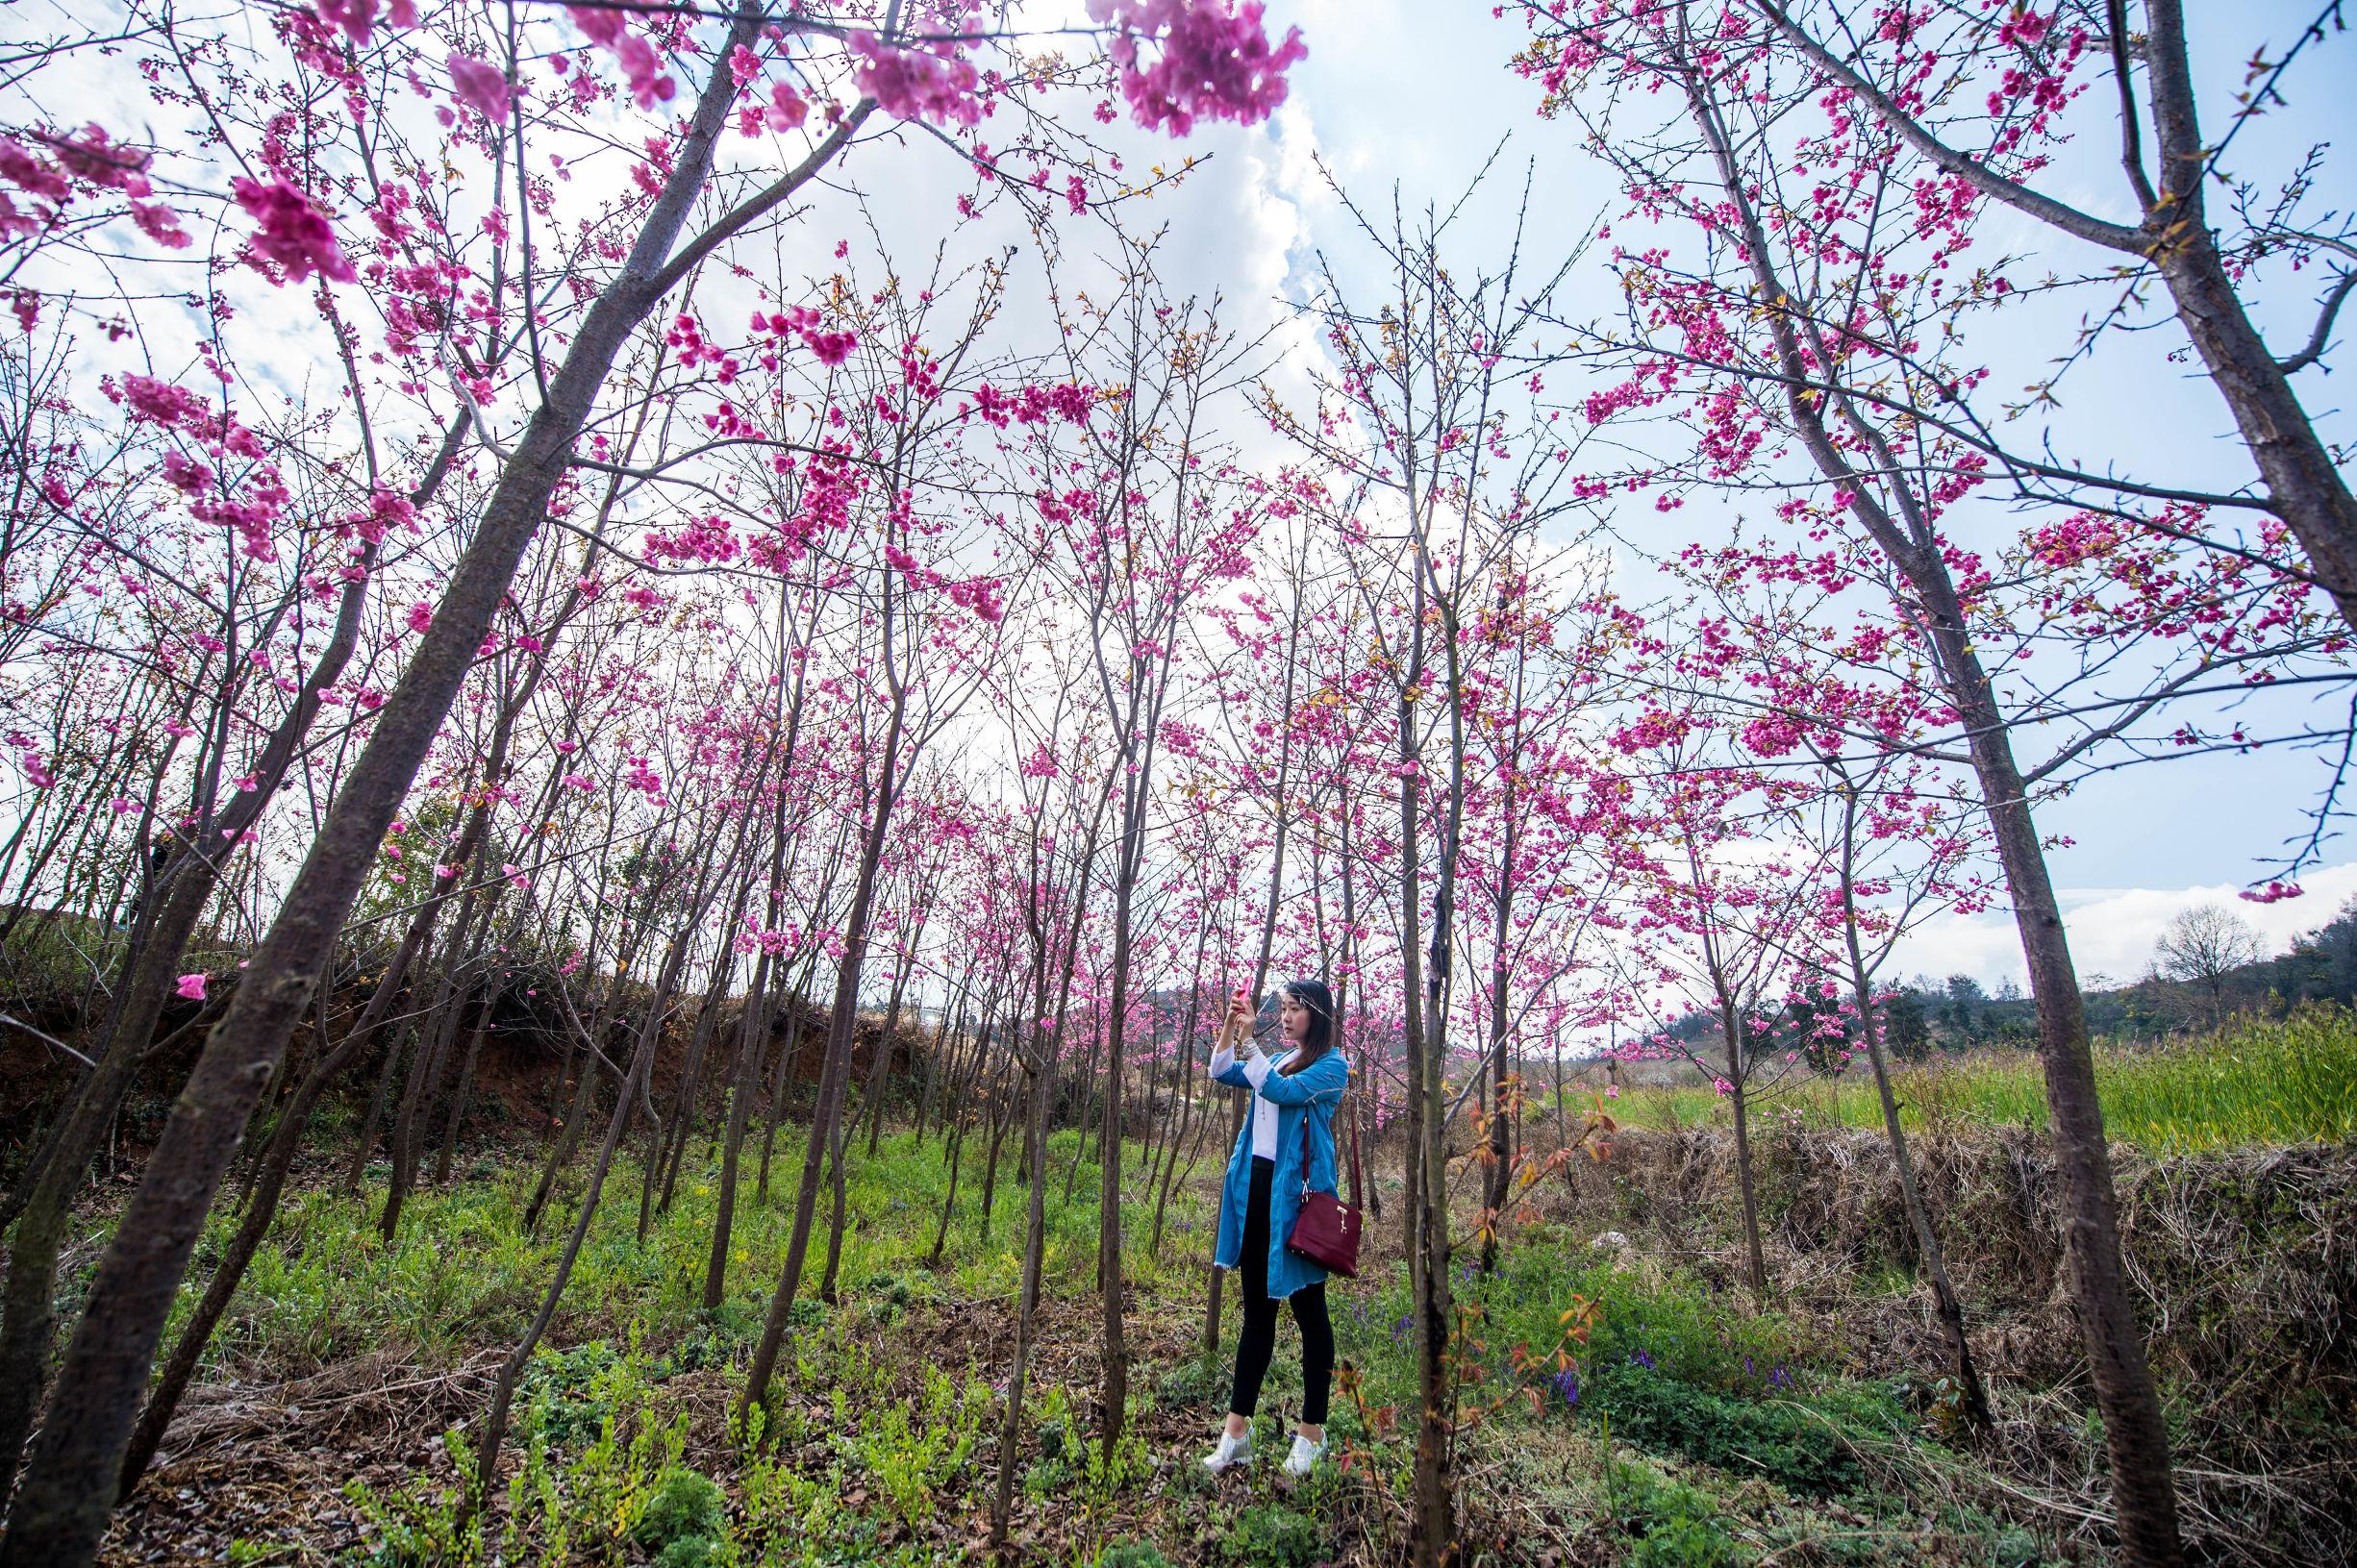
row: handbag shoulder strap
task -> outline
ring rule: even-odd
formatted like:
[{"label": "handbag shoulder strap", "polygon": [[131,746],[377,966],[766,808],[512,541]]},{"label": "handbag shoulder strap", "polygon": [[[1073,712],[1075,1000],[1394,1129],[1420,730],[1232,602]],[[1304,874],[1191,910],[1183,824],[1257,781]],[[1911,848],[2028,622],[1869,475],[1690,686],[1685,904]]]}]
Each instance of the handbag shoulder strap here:
[{"label": "handbag shoulder strap", "polygon": [[[1349,1206],[1354,1208],[1361,1207],[1363,1180],[1357,1112],[1357,1096],[1345,1093],[1345,1100],[1349,1103],[1350,1180]],[[1311,1133],[1314,1118],[1309,1108],[1305,1107],[1302,1126],[1303,1143],[1302,1170],[1304,1188],[1307,1189],[1309,1165],[1312,1152]]]},{"label": "handbag shoulder strap", "polygon": [[1358,1108],[1359,1097],[1353,1094],[1348,1097],[1350,1102],[1350,1118],[1349,1131],[1351,1150],[1350,1180],[1350,1206],[1354,1208],[1361,1207],[1363,1179],[1361,1164],[1361,1150]]}]

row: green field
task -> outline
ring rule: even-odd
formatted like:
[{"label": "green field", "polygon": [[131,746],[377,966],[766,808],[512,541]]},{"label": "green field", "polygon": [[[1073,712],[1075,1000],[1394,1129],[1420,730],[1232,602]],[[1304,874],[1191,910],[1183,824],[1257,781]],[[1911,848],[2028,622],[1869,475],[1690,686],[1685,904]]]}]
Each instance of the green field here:
[{"label": "green field", "polygon": [[[217,1516],[241,1519],[229,1561],[408,1568],[458,1563],[918,1564],[967,1561],[985,1523],[1004,1401],[1025,1194],[1002,1176],[992,1221],[980,1223],[971,1163],[940,1267],[925,1266],[948,1177],[940,1144],[897,1134],[851,1168],[840,1298],[811,1301],[824,1244],[815,1251],[759,1450],[736,1442],[724,1426],[783,1247],[787,1207],[744,1189],[726,1305],[709,1316],[696,1307],[715,1193],[694,1166],[642,1245],[636,1238],[636,1168],[618,1168],[558,1320],[522,1385],[506,1488],[488,1517],[463,1523],[459,1484],[489,1362],[530,1318],[566,1228],[561,1210],[535,1239],[517,1231],[530,1166],[479,1157],[449,1186],[420,1192],[395,1243],[374,1233],[375,1191],[294,1193],[218,1333],[188,1415],[204,1438],[166,1459],[127,1513],[114,1544],[126,1562],[170,1538],[175,1489],[202,1484]],[[1796,1316],[1737,1306],[1683,1265],[1591,1250],[1584,1222],[1517,1229],[1493,1278],[1457,1269],[1467,1428],[1461,1440],[1462,1529],[1488,1562],[1539,1564],[1600,1554],[1645,1563],[1738,1564],[1843,1541],[1852,1559],[2029,1564],[2045,1555],[2033,1518],[2016,1517],[1997,1489],[1959,1482],[1973,1461],[1946,1443],[1940,1397],[1921,1377],[1866,1368]],[[1406,1283],[1389,1224],[1372,1236],[1367,1276],[1332,1289],[1338,1350],[1356,1376],[1355,1396],[1338,1388],[1330,1431],[1340,1464],[1296,1486],[1278,1483],[1274,1458],[1215,1484],[1196,1464],[1224,1408],[1236,1318],[1232,1295],[1219,1353],[1201,1352],[1212,1181],[1174,1195],[1161,1257],[1132,1239],[1130,1431],[1108,1457],[1095,1442],[1094,1159],[1064,1197],[1074,1134],[1051,1141],[1045,1303],[1016,1474],[1017,1560],[1077,1565],[1391,1563],[1401,1552],[1415,1377]],[[1296,1339],[1284,1329],[1256,1433],[1263,1456],[1281,1456],[1299,1385]],[[354,1399],[381,1402],[400,1437],[331,1436]],[[1568,1371],[1548,1352],[1580,1304],[1594,1304]],[[226,1235],[216,1221],[199,1263]]]},{"label": "green field", "polygon": [[[727,1426],[785,1243],[800,1140],[789,1127],[766,1201],[745,1173],[723,1307],[698,1307],[717,1192],[708,1144],[691,1152],[671,1205],[639,1239],[639,1166],[617,1166],[564,1302],[520,1390],[500,1497],[472,1522],[459,1505],[491,1369],[533,1316],[568,1226],[577,1184],[532,1237],[517,1219],[536,1169],[526,1151],[479,1146],[447,1185],[419,1190],[393,1243],[376,1234],[383,1167],[347,1196],[324,1156],[296,1185],[216,1335],[176,1439],[122,1518],[108,1561],[179,1560],[190,1544],[173,1499],[207,1496],[206,1553],[244,1564],[917,1565],[971,1560],[986,1526],[1005,1405],[1027,1194],[1013,1179],[1019,1134],[1003,1151],[992,1215],[981,1218],[982,1143],[973,1138],[938,1264],[929,1260],[950,1180],[942,1139],[891,1133],[871,1160],[851,1141],[839,1292],[819,1302],[826,1207],[760,1444],[747,1448]],[[1961,1182],[1950,1223],[1978,1331],[2011,1348],[1992,1387],[2001,1431],[1976,1443],[1920,1328],[1923,1301],[1902,1256],[1776,1232],[1794,1288],[1751,1301],[1733,1270],[1731,1179],[1688,1191],[1674,1169],[1649,1187],[1634,1140],[1586,1182],[1537,1186],[1484,1276],[1464,1209],[1456,1223],[1462,1544],[1487,1563],[1696,1565],[1899,1562],[2024,1568],[2100,1556],[2101,1438],[2072,1380],[2078,1339],[1993,1228],[1965,1208],[1989,1182]],[[1416,1382],[1395,1206],[1370,1226],[1364,1277],[1331,1287],[1339,1352],[1353,1373],[1330,1421],[1338,1464],[1295,1487],[1273,1475],[1300,1387],[1295,1334],[1286,1326],[1258,1424],[1259,1470],[1215,1483],[1195,1464],[1223,1410],[1237,1320],[1232,1290],[1217,1352],[1202,1351],[1217,1150],[1172,1194],[1158,1252],[1141,1148],[1128,1158],[1129,1427],[1110,1455],[1097,1445],[1096,1157],[1069,1130],[1049,1140],[1044,1302],[1015,1470],[1017,1560],[1075,1565],[1383,1564],[1400,1560]],[[2219,1278],[2268,1292],[2325,1274],[2347,1166],[2323,1149],[2278,1181],[2267,1157],[2194,1152],[2166,1188],[2220,1228],[2182,1244],[2155,1228],[2141,1254],[2159,1303],[2155,1366],[2216,1562],[2339,1554],[2349,1535],[2332,1517],[2354,1487],[2327,1309],[2276,1312],[2256,1339]],[[2357,1126],[2357,1033],[2347,1012],[2316,1012],[2159,1052],[2105,1055],[2101,1079],[2116,1133],[2157,1150],[2342,1138]],[[2043,1119],[2035,1061],[1983,1056],[1908,1070],[1902,1091],[1916,1125],[1956,1132],[1962,1157],[2011,1170],[1988,1127]],[[1818,1125],[1875,1125],[1868,1079],[1798,1083],[1784,1104]],[[1708,1090],[1627,1093],[1617,1107],[1637,1126],[1704,1123],[1725,1112]],[[1767,1210],[1820,1213],[1841,1171],[1801,1161],[1764,1176]],[[2310,1466],[2312,1508],[2266,1479],[2292,1464]],[[198,1253],[196,1278],[217,1257],[233,1219],[218,1213]],[[2218,1334],[2264,1376],[2223,1377]],[[1400,1177],[1388,1145],[1372,1174],[1394,1203]]]},{"label": "green field", "polygon": [[[2096,1073],[2109,1135],[2156,1154],[2357,1139],[2357,1011],[2328,1005],[2310,1008],[2282,1020],[2241,1019],[2212,1036],[2156,1046],[2096,1049]],[[2034,1054],[1986,1051],[1896,1068],[1893,1081],[1905,1127],[1919,1132],[2047,1124],[2043,1069]],[[1797,1071],[1758,1102],[1764,1109],[1786,1109],[1812,1125],[1880,1129],[1883,1119],[1869,1066],[1861,1058],[1836,1079]],[[1629,1126],[1666,1130],[1731,1124],[1728,1104],[1707,1085],[1630,1087],[1610,1109]]]}]

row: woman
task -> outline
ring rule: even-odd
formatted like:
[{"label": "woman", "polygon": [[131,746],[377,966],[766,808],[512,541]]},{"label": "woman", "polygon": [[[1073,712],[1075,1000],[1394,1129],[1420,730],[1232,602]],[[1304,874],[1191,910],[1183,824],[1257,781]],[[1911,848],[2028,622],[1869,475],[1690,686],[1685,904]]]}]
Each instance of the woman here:
[{"label": "woman", "polygon": [[1278,992],[1280,1029],[1287,1052],[1275,1060],[1262,1054],[1254,1037],[1240,1060],[1236,1050],[1253,1012],[1241,987],[1235,994],[1215,1046],[1209,1071],[1215,1080],[1252,1090],[1251,1113],[1240,1133],[1225,1175],[1215,1261],[1242,1275],[1244,1321],[1237,1352],[1230,1413],[1216,1446],[1203,1463],[1216,1475],[1250,1458],[1250,1423],[1273,1349],[1279,1301],[1289,1301],[1302,1335],[1304,1396],[1301,1417],[1285,1470],[1295,1477],[1309,1473],[1321,1452],[1335,1350],[1324,1292],[1325,1268],[1286,1246],[1306,1190],[1335,1191],[1338,1171],[1331,1121],[1349,1081],[1346,1062],[1332,1041],[1332,998],[1322,983],[1297,980]]}]

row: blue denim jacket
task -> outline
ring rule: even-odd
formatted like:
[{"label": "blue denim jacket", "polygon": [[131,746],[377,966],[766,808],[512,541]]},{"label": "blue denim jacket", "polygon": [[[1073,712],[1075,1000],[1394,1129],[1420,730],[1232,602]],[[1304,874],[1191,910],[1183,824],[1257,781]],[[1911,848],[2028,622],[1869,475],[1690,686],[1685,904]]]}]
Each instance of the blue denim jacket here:
[{"label": "blue denim jacket", "polygon": [[[1328,1279],[1327,1269],[1285,1246],[1300,1208],[1304,1186],[1304,1125],[1308,1126],[1308,1190],[1338,1191],[1338,1174],[1332,1118],[1348,1083],[1348,1066],[1340,1050],[1330,1050],[1316,1061],[1291,1078],[1270,1070],[1256,1093],[1277,1106],[1277,1132],[1271,1186],[1267,1295],[1275,1300]],[[1250,1188],[1252,1117],[1246,1115],[1225,1173],[1215,1257],[1216,1265],[1231,1269],[1239,1264]],[[1250,1090],[1252,1085],[1241,1062],[1216,1075],[1216,1081]]]}]

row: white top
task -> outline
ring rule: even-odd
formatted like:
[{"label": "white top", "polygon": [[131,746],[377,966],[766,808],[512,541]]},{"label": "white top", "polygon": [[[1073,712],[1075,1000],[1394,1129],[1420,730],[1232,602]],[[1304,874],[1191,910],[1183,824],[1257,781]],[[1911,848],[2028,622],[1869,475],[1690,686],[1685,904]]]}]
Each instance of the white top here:
[{"label": "white top", "polygon": [[[1289,1063],[1298,1052],[1297,1047],[1283,1058],[1272,1059],[1260,1052],[1257,1040],[1248,1042],[1251,1055],[1241,1063],[1254,1091],[1252,1117],[1252,1156],[1275,1160],[1279,1105],[1257,1093],[1268,1075]],[[1210,1065],[1212,1076],[1216,1077],[1238,1061],[1233,1048],[1223,1042],[1216,1047]]]}]

